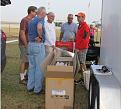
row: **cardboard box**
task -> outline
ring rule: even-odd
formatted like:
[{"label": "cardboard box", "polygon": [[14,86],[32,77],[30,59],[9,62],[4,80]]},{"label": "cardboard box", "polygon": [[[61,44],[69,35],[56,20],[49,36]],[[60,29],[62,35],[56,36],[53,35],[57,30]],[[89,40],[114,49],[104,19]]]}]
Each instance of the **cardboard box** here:
[{"label": "cardboard box", "polygon": [[[57,61],[62,59],[62,61],[68,61],[66,60],[72,61],[74,61],[72,62],[76,64],[73,64],[73,67],[75,71],[73,72],[76,72],[77,65],[76,61],[77,63],[76,59],[76,55],[75,57],[74,53],[68,52],[65,50],[59,49],[61,48],[56,48],[53,52],[49,53],[49,54],[44,60],[40,66],[45,76],[45,72],[47,71],[47,66],[51,64],[53,63],[51,62],[55,62],[56,59]],[[65,58],[66,57],[61,57],[62,54],[66,54],[66,56],[69,56]]]},{"label": "cardboard box", "polygon": [[[74,69],[73,65],[75,63],[73,63],[74,61],[72,57],[54,57],[54,59],[52,60],[50,65],[47,65],[47,69],[45,75],[46,86],[45,103],[45,109],[73,109],[74,95]],[[71,64],[68,66],[55,66],[56,62],[68,62]],[[52,55],[54,55],[53,53]]]},{"label": "cardboard box", "polygon": [[45,105],[46,103],[45,109],[73,109],[74,93],[74,79],[72,78],[46,78],[46,90]]}]

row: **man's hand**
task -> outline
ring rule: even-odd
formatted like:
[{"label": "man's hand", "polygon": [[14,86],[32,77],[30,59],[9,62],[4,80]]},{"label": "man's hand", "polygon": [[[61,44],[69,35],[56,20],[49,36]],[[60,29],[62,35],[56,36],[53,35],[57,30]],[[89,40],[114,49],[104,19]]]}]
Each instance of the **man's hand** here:
[{"label": "man's hand", "polygon": [[35,38],[35,39],[37,43],[40,43],[42,40],[42,38],[38,37]]},{"label": "man's hand", "polygon": [[20,30],[20,39],[21,39],[23,44],[24,44],[25,47],[27,47],[27,41],[26,37],[25,32],[24,30]]},{"label": "man's hand", "polygon": [[23,45],[25,46],[23,47],[27,48],[28,44],[27,43]]},{"label": "man's hand", "polygon": [[53,45],[51,46],[53,49],[53,50],[57,48]]},{"label": "man's hand", "polygon": [[69,40],[70,41],[74,41],[73,37],[71,36]]}]

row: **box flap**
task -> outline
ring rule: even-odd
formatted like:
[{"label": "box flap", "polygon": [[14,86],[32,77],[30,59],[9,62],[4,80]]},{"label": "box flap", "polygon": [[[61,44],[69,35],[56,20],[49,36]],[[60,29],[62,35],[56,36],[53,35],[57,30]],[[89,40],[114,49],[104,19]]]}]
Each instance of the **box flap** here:
[{"label": "box flap", "polygon": [[47,70],[47,65],[49,65],[52,61],[54,58],[54,52],[53,52],[49,53],[49,54],[44,60],[40,66],[44,74],[45,74],[45,73]]},{"label": "box flap", "polygon": [[73,78],[74,76],[73,70],[73,66],[59,66],[49,65],[51,66],[47,66],[47,71],[45,76],[47,77],[54,78]]},{"label": "box flap", "polygon": [[55,59],[57,60],[55,61],[64,61],[62,62],[69,61],[73,61],[73,58],[71,57],[59,57]]},{"label": "box flap", "polygon": [[73,72],[73,66],[58,66],[52,65],[48,65],[47,68],[47,72]]}]

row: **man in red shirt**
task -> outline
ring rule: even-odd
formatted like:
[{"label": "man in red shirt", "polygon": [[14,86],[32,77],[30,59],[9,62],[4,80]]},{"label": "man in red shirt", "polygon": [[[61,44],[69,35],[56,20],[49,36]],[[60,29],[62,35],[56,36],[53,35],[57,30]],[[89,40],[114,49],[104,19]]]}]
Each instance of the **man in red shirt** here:
[{"label": "man in red shirt", "polygon": [[83,72],[87,71],[86,64],[85,65],[87,50],[88,50],[88,46],[90,38],[90,29],[86,22],[85,21],[85,17],[86,17],[84,13],[81,12],[76,15],[74,16],[77,16],[77,19],[79,23],[78,29],[76,35],[75,45],[76,51],[78,55],[80,63],[80,65],[81,69],[79,69]]},{"label": "man in red shirt", "polygon": [[27,52],[28,38],[28,22],[32,20],[36,15],[37,7],[33,6],[30,6],[28,9],[28,15],[21,20],[20,24],[19,37],[19,41],[20,55],[20,79],[19,83],[24,84],[26,84],[25,78],[26,72],[25,71],[27,67],[28,69],[28,63]]}]

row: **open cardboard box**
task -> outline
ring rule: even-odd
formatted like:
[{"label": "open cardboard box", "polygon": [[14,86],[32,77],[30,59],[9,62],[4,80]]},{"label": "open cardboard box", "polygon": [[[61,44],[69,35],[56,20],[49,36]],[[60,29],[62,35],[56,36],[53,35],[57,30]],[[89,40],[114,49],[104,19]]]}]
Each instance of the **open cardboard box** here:
[{"label": "open cardboard box", "polygon": [[[67,78],[71,77],[75,77],[74,76],[73,68],[74,70],[73,65],[72,61],[73,61],[72,57],[56,57],[58,58],[54,58],[50,65],[47,66],[47,70],[45,74],[45,77],[50,77],[55,78],[53,77],[60,78],[66,78],[67,76]],[[58,62],[64,62],[62,63],[66,62],[70,63],[69,66],[67,66],[61,65],[63,66],[54,65]]]},{"label": "open cardboard box", "polygon": [[[52,65],[54,61],[55,63],[55,60],[60,61],[73,61],[73,67],[72,65],[75,74],[76,71],[78,66],[77,67],[77,62],[76,55],[74,53],[66,51],[67,50],[63,50],[59,48],[56,48],[53,52],[49,53],[49,54],[44,60],[40,67],[41,67],[42,70],[44,74],[44,76],[47,71],[47,66],[51,64]],[[65,54],[66,54],[66,57],[63,57],[60,55]]]},{"label": "open cardboard box", "polygon": [[[61,57],[61,55],[57,55],[58,51],[54,52],[54,51],[50,53],[46,58],[43,65],[43,68],[45,72],[46,91],[45,98],[45,109],[73,109],[74,95],[74,75],[76,67],[76,63],[75,56],[74,57],[68,56],[70,57]],[[58,62],[66,62],[71,63],[67,66],[58,66],[54,65]]]}]

